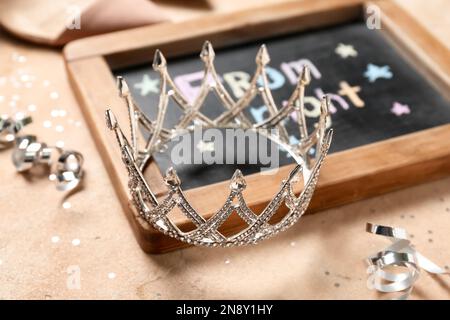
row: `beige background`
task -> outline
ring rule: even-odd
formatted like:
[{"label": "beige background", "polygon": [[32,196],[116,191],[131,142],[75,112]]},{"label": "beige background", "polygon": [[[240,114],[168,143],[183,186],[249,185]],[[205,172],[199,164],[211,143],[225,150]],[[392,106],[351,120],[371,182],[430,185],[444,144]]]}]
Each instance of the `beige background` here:
[{"label": "beige background", "polygon": [[[34,124],[26,128],[26,132],[38,134],[41,139],[51,144],[63,141],[67,147],[79,150],[86,156],[85,190],[68,199],[72,207],[65,210],[62,206],[63,197],[45,177],[29,177],[16,174],[10,160],[10,151],[0,151],[0,299],[22,298],[29,299],[89,298],[100,299],[168,299],[179,298],[200,299],[213,298],[338,299],[372,299],[380,297],[367,289],[364,259],[367,255],[386,246],[388,241],[364,232],[366,221],[404,227],[414,235],[413,240],[418,250],[442,266],[450,265],[450,178],[304,217],[296,226],[278,237],[253,247],[225,249],[193,248],[157,256],[147,255],[140,250],[117,200],[114,191],[67,80],[60,51],[24,44],[0,32],[0,113],[27,112],[33,116]],[[450,2],[442,0],[419,1],[415,0],[400,2],[450,48],[450,18],[444,15],[450,10]],[[414,291],[413,299],[450,298],[450,278],[434,276],[423,273]],[[164,6],[177,20],[211,12],[203,7],[189,10],[177,8],[170,0],[171,7]],[[81,289],[71,289],[67,287],[68,269],[77,265],[81,272]],[[237,9],[242,2],[234,1],[236,7],[216,1],[212,5],[218,10]],[[28,111],[29,104],[36,105],[36,111]],[[51,128],[45,128],[43,121],[51,121]],[[259,1],[247,1],[245,6],[254,5]],[[79,239],[79,245],[73,245],[73,239]],[[58,242],[52,242],[53,237],[60,237]]]}]

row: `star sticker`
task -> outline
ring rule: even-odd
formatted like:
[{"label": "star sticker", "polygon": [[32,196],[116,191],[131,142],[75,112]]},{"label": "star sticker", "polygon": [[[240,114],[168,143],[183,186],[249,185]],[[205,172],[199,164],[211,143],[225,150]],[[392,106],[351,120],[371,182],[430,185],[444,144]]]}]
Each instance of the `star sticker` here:
[{"label": "star sticker", "polygon": [[369,82],[374,82],[378,79],[381,78],[390,79],[393,77],[393,73],[390,71],[390,67],[386,65],[384,66],[379,66],[372,64],[368,64],[366,72],[364,74],[365,77],[368,78]]},{"label": "star sticker", "polygon": [[393,105],[393,106],[390,110],[391,112],[397,116],[400,116],[404,114],[409,114],[412,112],[407,104],[402,104],[398,102],[394,102]]},{"label": "star sticker", "polygon": [[207,152],[213,152],[214,150],[214,142],[206,142],[202,140],[200,140],[197,144],[196,146],[198,150],[202,153]]},{"label": "star sticker", "polygon": [[348,45],[341,43],[339,43],[335,50],[335,53],[341,56],[341,58],[345,59],[349,57],[355,57],[359,54],[358,53],[354,48],[352,45]]},{"label": "star sticker", "polygon": [[146,74],[143,75],[142,81],[134,84],[134,88],[140,89],[140,95],[145,97],[148,93],[152,92],[158,94],[159,92],[159,79],[152,79]]},{"label": "star sticker", "polygon": [[297,145],[301,142],[300,141],[296,136],[292,135],[290,135],[289,138],[289,144],[292,145]]}]

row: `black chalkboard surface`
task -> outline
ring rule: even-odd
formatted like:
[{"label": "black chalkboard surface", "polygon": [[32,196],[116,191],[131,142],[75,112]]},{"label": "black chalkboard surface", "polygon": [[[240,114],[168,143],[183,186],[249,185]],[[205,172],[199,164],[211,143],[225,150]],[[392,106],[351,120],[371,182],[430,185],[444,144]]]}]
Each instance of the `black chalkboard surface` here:
[{"label": "black chalkboard surface", "polygon": [[[245,79],[254,73],[256,52],[263,42],[267,45],[271,58],[269,73],[273,95],[279,106],[291,95],[301,65],[307,63],[312,71],[312,81],[306,92],[308,114],[313,124],[318,100],[325,92],[332,97],[331,122],[335,132],[331,152],[344,150],[444,124],[450,123],[450,105],[393,47],[378,30],[369,30],[361,21],[324,29],[275,38],[224,49],[216,50],[215,65],[231,95],[237,99],[245,86]],[[158,99],[158,76],[148,64],[132,68],[115,70],[115,75],[121,75],[127,80],[137,102],[151,118],[155,118]],[[258,167],[225,165],[219,167],[203,165],[181,166],[176,168],[183,182],[184,190],[229,179],[236,168],[240,167],[245,174],[258,171]],[[169,71],[186,96],[192,99],[201,80],[203,64],[197,55],[168,60]],[[247,112],[250,119],[261,120],[267,115],[262,101],[255,101]],[[216,116],[224,109],[215,98],[210,97],[202,110],[207,115]],[[168,112],[165,124],[168,128],[177,122],[181,113],[174,103]],[[156,161],[162,172],[172,164],[168,160],[169,150],[156,156]],[[287,125],[293,141],[299,137],[292,118]],[[293,160],[280,151],[280,166]]]}]

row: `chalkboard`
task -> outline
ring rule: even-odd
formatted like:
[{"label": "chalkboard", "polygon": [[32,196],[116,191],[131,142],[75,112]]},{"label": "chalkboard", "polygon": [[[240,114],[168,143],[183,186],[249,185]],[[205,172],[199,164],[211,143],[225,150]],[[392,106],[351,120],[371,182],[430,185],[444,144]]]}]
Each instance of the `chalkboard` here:
[{"label": "chalkboard", "polygon": [[[239,46],[216,50],[215,66],[223,79],[223,84],[236,100],[242,92],[239,83],[240,79],[253,75],[255,68],[254,60],[259,47],[263,42],[267,45],[271,58],[269,73],[273,96],[279,106],[290,96],[301,64],[308,64],[312,72],[312,81],[306,92],[309,120],[313,124],[317,99],[327,93],[332,97],[331,119],[334,135],[331,152],[344,150],[449,123],[450,119],[450,105],[439,93],[417,70],[402,57],[380,31],[368,29],[362,22],[354,22],[313,31],[264,40]],[[151,118],[155,118],[158,98],[158,75],[147,64],[125,69],[115,70],[115,75],[121,75],[127,80],[135,99]],[[250,165],[244,166],[224,165],[216,166],[200,165],[182,166],[177,168],[185,189],[197,187],[229,179],[238,166],[246,174],[258,171],[258,167]],[[193,98],[202,77],[203,65],[197,54],[168,60],[169,71],[188,98]],[[202,110],[208,116],[216,116],[224,109],[211,94]],[[247,112],[250,119],[260,120],[267,116],[262,101],[255,101]],[[167,128],[177,123],[181,113],[176,105],[172,103],[165,122]],[[171,164],[168,160],[168,151],[156,155],[155,160],[163,173]],[[299,139],[294,120],[289,119],[288,130],[293,140]],[[280,166],[293,161],[291,157],[280,151]]]}]

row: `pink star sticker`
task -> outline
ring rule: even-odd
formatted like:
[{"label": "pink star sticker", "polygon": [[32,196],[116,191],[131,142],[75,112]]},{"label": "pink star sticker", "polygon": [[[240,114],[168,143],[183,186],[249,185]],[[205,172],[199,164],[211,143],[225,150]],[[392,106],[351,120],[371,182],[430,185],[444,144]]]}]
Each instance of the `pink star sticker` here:
[{"label": "pink star sticker", "polygon": [[409,114],[412,112],[407,104],[402,104],[398,102],[394,102],[393,105],[393,106],[390,111],[397,116],[400,116],[404,114]]}]

